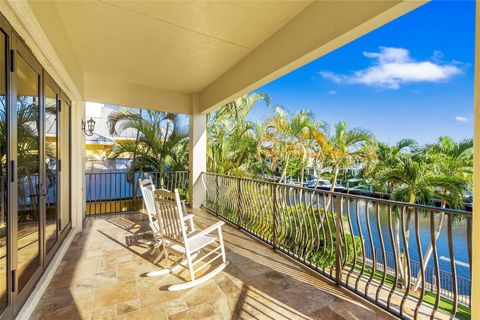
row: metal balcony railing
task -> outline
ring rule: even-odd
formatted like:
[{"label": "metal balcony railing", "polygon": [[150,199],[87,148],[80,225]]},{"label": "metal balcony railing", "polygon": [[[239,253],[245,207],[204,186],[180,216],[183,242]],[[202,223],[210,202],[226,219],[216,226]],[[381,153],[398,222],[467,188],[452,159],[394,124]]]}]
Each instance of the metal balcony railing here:
[{"label": "metal balcony railing", "polygon": [[181,197],[188,201],[188,195],[189,171],[168,171],[163,173],[157,172],[137,172],[133,173],[125,172],[110,172],[86,173],[85,177],[86,191],[86,214],[91,215],[141,210],[143,204],[141,193],[138,183],[138,178],[150,177],[158,188],[162,187],[169,190],[178,189]]},{"label": "metal balcony railing", "polygon": [[267,243],[277,250],[282,252],[397,316],[407,319],[427,318],[449,318],[470,319],[470,301],[472,214],[468,212],[392,201],[355,195],[305,188],[297,186],[208,173],[204,173],[202,177],[206,190],[206,200],[204,205],[209,211]]}]

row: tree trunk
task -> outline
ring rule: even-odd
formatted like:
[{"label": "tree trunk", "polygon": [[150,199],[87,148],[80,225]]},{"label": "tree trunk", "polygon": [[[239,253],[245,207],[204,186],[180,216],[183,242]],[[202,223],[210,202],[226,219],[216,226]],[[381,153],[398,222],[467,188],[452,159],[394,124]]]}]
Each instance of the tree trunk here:
[{"label": "tree trunk", "polygon": [[[339,171],[338,165],[335,165],[334,167],[332,180],[331,181],[331,186],[330,191],[333,192],[335,191],[336,184],[338,175],[338,171]],[[332,200],[332,196],[330,194],[328,197],[327,204],[325,207],[328,209],[330,206]]]},{"label": "tree trunk", "polygon": [[289,162],[289,156],[286,157],[285,165],[284,169],[280,178],[279,183],[282,183],[282,181],[285,177],[285,184],[286,182],[286,175]]},{"label": "tree trunk", "polygon": [[[430,243],[430,244],[424,255],[424,267],[422,271],[421,269],[417,275],[416,280],[416,281],[413,287],[413,291],[414,291],[418,290],[421,284],[421,271],[425,275],[426,270],[433,251],[432,243]],[[435,229],[434,236],[435,241],[437,240],[441,232],[445,218],[445,214],[442,212],[439,217],[439,220],[437,225]],[[442,203],[441,207],[444,208],[446,207],[446,204],[443,200]]]},{"label": "tree trunk", "polygon": [[398,216],[396,219],[395,234],[394,249],[396,256],[396,261],[397,269],[399,272],[399,277],[402,281],[405,279],[404,275],[404,271],[402,267],[402,260],[400,246],[400,221]]},{"label": "tree trunk", "polygon": [[[306,151],[304,148],[302,158],[301,176],[300,182],[300,186],[303,187],[304,181],[305,163],[306,155]],[[300,189],[300,198],[301,198],[303,193],[303,189]]]},{"label": "tree trunk", "polygon": [[337,164],[334,168],[333,176],[332,178],[330,191],[332,192],[335,191],[336,183],[337,183],[338,173],[339,169]]},{"label": "tree trunk", "polygon": [[319,162],[317,158],[315,161],[314,167],[316,172],[316,182],[314,187],[315,189],[318,187],[320,176],[321,178],[321,172],[322,174],[323,168],[321,161],[319,165]]},{"label": "tree trunk", "polygon": [[[407,211],[404,223],[405,229],[405,239],[406,247],[404,248],[404,252],[408,252],[409,248],[409,243],[410,225],[412,213],[411,209],[407,209],[406,211]],[[402,271],[404,276],[403,279],[403,288],[407,290],[408,290],[410,284],[406,283],[408,276],[408,270],[409,266],[407,264],[410,262],[406,260],[406,255],[404,254],[403,256],[401,268],[403,269]]]}]

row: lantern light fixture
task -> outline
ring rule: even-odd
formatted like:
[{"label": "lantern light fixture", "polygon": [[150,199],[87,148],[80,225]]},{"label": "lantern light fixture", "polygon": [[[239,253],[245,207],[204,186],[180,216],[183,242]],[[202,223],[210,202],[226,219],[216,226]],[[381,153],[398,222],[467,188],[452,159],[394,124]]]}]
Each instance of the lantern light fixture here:
[{"label": "lantern light fixture", "polygon": [[87,136],[92,136],[96,124],[92,117],[88,121],[82,120],[82,129]]}]

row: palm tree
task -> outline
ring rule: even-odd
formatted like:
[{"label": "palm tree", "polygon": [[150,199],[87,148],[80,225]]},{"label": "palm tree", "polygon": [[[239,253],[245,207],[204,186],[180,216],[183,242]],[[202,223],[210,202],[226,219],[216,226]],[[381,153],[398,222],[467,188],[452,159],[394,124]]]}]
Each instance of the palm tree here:
[{"label": "palm tree", "polygon": [[[108,119],[108,123],[111,135],[118,135],[127,130],[135,130],[138,134],[138,139],[135,141],[128,141],[119,143],[115,145],[112,151],[111,158],[117,158],[122,155],[135,155],[130,168],[130,172],[143,171],[158,171],[161,177],[165,169],[172,170],[174,165],[177,170],[187,170],[188,163],[186,154],[188,142],[188,131],[180,125],[178,115],[169,113],[148,110],[145,115],[140,114],[132,111],[118,110],[111,113]],[[181,163],[178,163],[180,159],[183,159]]]},{"label": "palm tree", "polygon": [[[463,192],[468,189],[468,185],[471,180],[472,158],[471,152],[472,146],[471,141],[465,141],[457,144],[449,138],[440,138],[439,143],[422,149],[418,149],[411,153],[400,153],[390,168],[386,167],[378,172],[377,179],[393,186],[392,198],[398,201],[431,205],[434,199],[440,199],[443,208],[447,205],[453,208],[461,208],[463,200]],[[404,219],[406,250],[408,249],[411,219],[414,210],[406,210]],[[399,217],[397,217],[397,225],[395,249],[400,260],[400,254]],[[444,218],[443,212],[439,217],[435,234],[435,239],[439,237]],[[425,255],[425,267],[428,263],[432,252],[431,245]],[[404,267],[399,269],[403,280],[406,266],[403,262]],[[420,277],[418,276],[414,289],[418,288]]]},{"label": "palm tree", "polygon": [[[434,198],[439,199],[441,208],[445,208],[447,205],[451,208],[458,209],[463,209],[464,205],[463,200],[465,192],[471,190],[472,185],[473,167],[473,140],[470,139],[459,142],[455,142],[451,137],[443,136],[439,138],[437,143],[426,147],[425,153],[432,159],[433,168],[436,175],[431,178],[434,186]],[[434,234],[435,241],[438,239],[444,223],[445,215],[442,211],[439,215]],[[423,272],[425,272],[433,251],[432,244],[430,244],[424,255],[424,268]],[[413,288],[414,291],[418,289],[421,283],[420,270]]]},{"label": "palm tree", "polygon": [[[412,169],[408,170],[404,170],[404,168],[409,169],[411,165],[410,156],[418,151],[418,145],[416,141],[412,139],[402,139],[393,146],[380,142],[376,142],[375,151],[376,155],[373,161],[369,161],[363,170],[363,175],[371,180],[374,188],[392,195],[396,189],[396,197],[400,198],[402,193],[397,188],[398,185],[410,185],[416,176]],[[395,251],[397,259],[397,265],[402,265],[402,261],[400,249],[400,216],[397,214],[395,218],[395,228],[394,237],[395,235],[393,250]],[[400,274],[400,278],[404,280],[404,275],[405,269],[399,268]]]},{"label": "palm tree", "polygon": [[166,163],[169,169],[173,171],[184,171],[188,169],[189,163],[189,143],[188,139],[184,139],[174,146],[172,151],[170,155],[167,159]]},{"label": "palm tree", "polygon": [[372,181],[372,184],[375,189],[391,194],[395,186],[392,181],[382,179],[383,172],[387,171],[396,166],[400,157],[402,154],[414,152],[419,147],[416,141],[412,139],[402,139],[393,146],[380,142],[376,142],[376,145],[374,146],[375,154],[374,158],[370,161],[366,162],[366,166],[362,171],[362,175]]},{"label": "palm tree", "polygon": [[233,174],[239,176],[249,175],[252,170],[252,165],[255,161],[256,150],[258,135],[258,125],[247,119],[250,112],[257,103],[263,101],[268,107],[270,104],[270,99],[268,95],[259,92],[255,92],[239,98],[227,104],[214,113],[208,115],[208,127],[207,164],[209,171],[224,174]]},{"label": "palm tree", "polygon": [[[346,169],[352,165],[369,159],[374,156],[370,147],[372,142],[374,141],[374,136],[367,130],[359,128],[355,128],[348,130],[345,122],[339,122],[335,125],[333,134],[327,134],[327,140],[324,145],[323,149],[327,156],[332,172],[331,184],[330,191],[334,191],[336,187],[340,169]],[[329,207],[331,200],[330,196],[325,207]]]},{"label": "palm tree", "polygon": [[327,151],[329,150],[328,145],[328,138],[325,132],[330,131],[328,126],[325,122],[321,121],[317,123],[315,127],[314,126],[313,135],[311,141],[311,147],[313,154],[313,165],[317,179],[314,188],[315,188],[319,185],[321,175],[323,171],[324,167],[328,160],[328,155]]},{"label": "palm tree", "polygon": [[[422,153],[404,153],[399,155],[395,165],[382,171],[380,176],[378,177],[380,181],[385,181],[394,186],[391,196],[394,200],[415,204],[413,203],[430,204],[433,196],[433,182],[431,172],[431,167],[426,158]],[[397,216],[396,232],[395,239],[395,250],[397,254],[397,265],[404,266],[399,268],[400,274],[400,278],[404,280],[402,285],[406,286],[405,277],[407,268],[405,260],[401,258],[400,241],[400,232],[399,228],[401,219],[405,229],[404,239],[407,246],[403,249],[408,252],[411,219],[413,214],[413,210],[408,209],[402,218]]]},{"label": "palm tree", "polygon": [[258,143],[259,146],[258,150],[271,160],[271,167],[274,172],[280,164],[282,165],[282,172],[279,182],[286,181],[287,172],[291,161],[293,157],[299,157],[301,160],[301,183],[303,184],[306,162],[311,155],[311,151],[309,145],[316,127],[313,115],[310,111],[303,110],[291,116],[286,111],[279,107],[276,107],[274,115],[266,120],[264,124],[261,136]]}]

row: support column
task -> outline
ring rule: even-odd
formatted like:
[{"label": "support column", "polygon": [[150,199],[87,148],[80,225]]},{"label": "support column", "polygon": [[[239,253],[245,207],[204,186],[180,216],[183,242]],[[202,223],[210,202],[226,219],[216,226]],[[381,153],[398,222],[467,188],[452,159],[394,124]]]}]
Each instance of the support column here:
[{"label": "support column", "polygon": [[476,15],[475,48],[474,93],[474,178],[473,189],[474,196],[473,209],[472,242],[472,257],[471,302],[472,300],[471,313],[472,319],[480,319],[480,64],[480,6],[477,2]]},{"label": "support column", "polygon": [[202,172],[206,172],[207,158],[207,141],[206,114],[198,113],[199,99],[199,94],[192,94],[192,114],[190,115],[189,140],[189,185],[190,205],[194,208],[199,208],[204,203],[206,195],[206,191],[202,181]]},{"label": "support column", "polygon": [[72,163],[71,178],[71,190],[72,194],[71,203],[72,210],[71,214],[72,222],[72,227],[78,231],[82,231],[83,221],[85,214],[85,164],[85,136],[81,128],[82,121],[85,117],[85,101],[72,101],[71,118],[71,135],[72,143],[71,147],[72,151],[71,158]]}]

